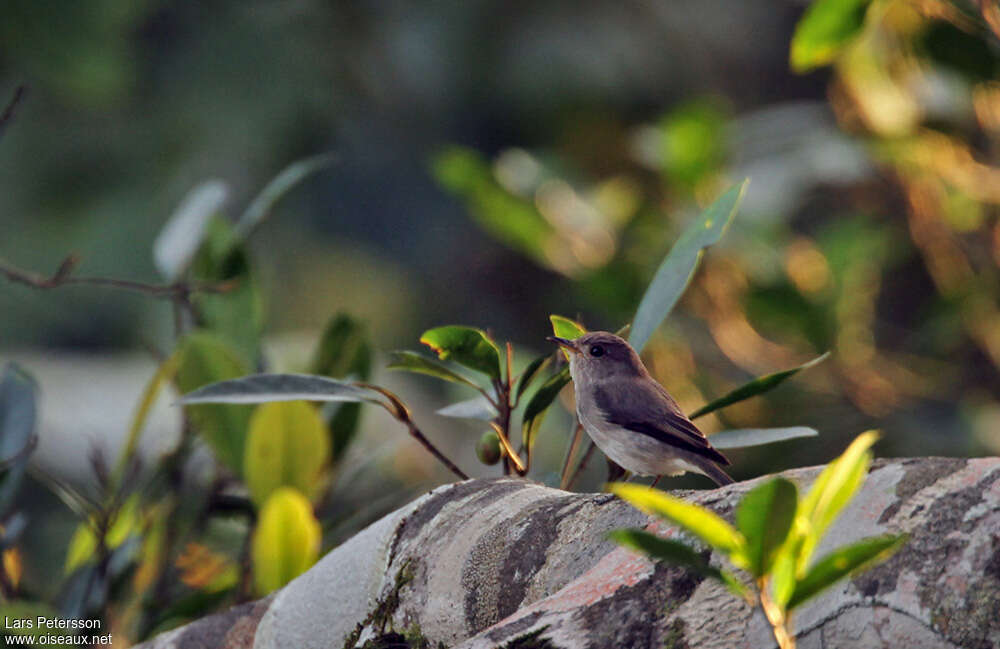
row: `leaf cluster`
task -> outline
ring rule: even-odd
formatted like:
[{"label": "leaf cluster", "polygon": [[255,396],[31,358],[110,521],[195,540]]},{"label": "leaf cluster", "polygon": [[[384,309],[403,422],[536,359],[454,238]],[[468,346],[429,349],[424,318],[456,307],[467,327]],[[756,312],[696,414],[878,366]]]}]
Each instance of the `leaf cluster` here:
[{"label": "leaf cluster", "polygon": [[609,485],[611,491],[637,508],[677,526],[721,554],[732,566],[748,573],[756,590],[756,597],[745,583],[730,571],[714,566],[686,543],[639,529],[623,529],[612,532],[611,537],[621,545],[640,551],[654,558],[682,565],[701,575],[718,580],[737,596],[751,603],[758,598],[780,644],[783,637],[791,637],[786,627],[791,612],[840,580],[888,557],[906,542],[906,535],[886,535],[866,538],[836,549],[817,561],[812,561],[815,550],[831,525],[861,487],[871,461],[871,447],[879,437],[873,430],[857,437],[842,455],[827,465],[804,496],[800,498],[795,483],[780,477],[766,481],[746,494],[738,506],[735,528],[710,510],[684,501],[652,488],[622,483]]}]

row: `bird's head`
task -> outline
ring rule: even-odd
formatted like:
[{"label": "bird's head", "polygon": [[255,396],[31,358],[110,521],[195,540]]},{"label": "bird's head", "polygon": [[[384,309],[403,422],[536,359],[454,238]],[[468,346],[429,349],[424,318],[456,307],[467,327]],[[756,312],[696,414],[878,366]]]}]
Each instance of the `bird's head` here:
[{"label": "bird's head", "polygon": [[567,351],[570,359],[571,371],[576,381],[584,375],[592,380],[602,380],[612,376],[645,376],[646,371],[638,355],[626,341],[617,335],[607,332],[597,331],[588,333],[573,340],[550,336],[548,340],[557,343]]}]

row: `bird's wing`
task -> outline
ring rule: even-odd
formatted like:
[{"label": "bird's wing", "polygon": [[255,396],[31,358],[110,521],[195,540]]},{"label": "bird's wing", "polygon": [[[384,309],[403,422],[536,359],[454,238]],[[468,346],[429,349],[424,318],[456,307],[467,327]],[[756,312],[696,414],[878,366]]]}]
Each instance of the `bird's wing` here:
[{"label": "bird's wing", "polygon": [[724,465],[731,464],[727,458],[711,446],[707,438],[683,412],[669,394],[655,383],[637,383],[624,390],[617,390],[613,393],[599,383],[595,391],[595,404],[607,422],[634,432],[649,436],[669,445],[690,451]]}]

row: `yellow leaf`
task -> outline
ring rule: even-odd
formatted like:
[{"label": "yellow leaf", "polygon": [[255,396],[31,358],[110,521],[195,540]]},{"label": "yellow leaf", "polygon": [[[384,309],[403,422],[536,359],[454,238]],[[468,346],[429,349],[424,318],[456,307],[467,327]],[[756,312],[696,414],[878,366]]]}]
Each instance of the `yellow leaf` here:
[{"label": "yellow leaf", "polygon": [[311,499],[320,487],[321,472],[329,460],[330,446],[327,430],[316,408],[304,401],[266,403],[257,406],[250,420],[244,460],[244,476],[254,502],[260,507],[278,487],[291,486]]},{"label": "yellow leaf", "polygon": [[261,509],[257,525],[252,538],[251,556],[257,593],[263,595],[283,586],[310,567],[318,558],[321,539],[320,525],[313,513],[310,503],[301,493],[290,487],[280,487],[272,493]]},{"label": "yellow leaf", "polygon": [[[105,543],[109,551],[117,548],[133,534],[139,532],[140,525],[139,512],[139,500],[137,496],[131,496],[118,511],[111,522],[105,537]],[[71,573],[76,569],[90,561],[97,549],[97,539],[94,532],[96,521],[92,518],[89,523],[81,523],[74,533],[69,544],[64,569],[67,574]]]},{"label": "yellow leaf", "polygon": [[748,565],[746,549],[746,541],[742,534],[713,512],[707,509],[670,496],[659,490],[636,484],[617,483],[609,486],[610,491],[639,509],[674,523],[699,538],[710,546],[725,553],[733,564],[742,568]]},{"label": "yellow leaf", "polygon": [[23,564],[21,554],[17,547],[13,547],[2,552],[2,569],[11,585],[16,588],[19,584],[23,571]]}]

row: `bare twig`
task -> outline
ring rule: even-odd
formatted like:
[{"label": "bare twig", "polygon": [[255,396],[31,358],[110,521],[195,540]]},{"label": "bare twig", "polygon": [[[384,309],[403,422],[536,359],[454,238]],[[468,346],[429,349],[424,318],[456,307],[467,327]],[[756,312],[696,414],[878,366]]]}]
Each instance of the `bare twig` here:
[{"label": "bare twig", "polygon": [[13,119],[15,115],[17,107],[25,95],[27,88],[24,84],[16,88],[13,97],[0,115],[0,136],[2,136],[6,128]]},{"label": "bare twig", "polygon": [[592,440],[587,449],[566,485],[567,490],[571,489],[579,476],[586,467],[596,447],[596,445]]},{"label": "bare twig", "polygon": [[428,451],[458,477],[465,481],[470,477],[462,471],[448,458],[433,445],[412,421],[411,414],[408,407],[393,393],[381,387],[357,381],[355,385],[378,392],[387,398],[391,404],[391,408],[382,403],[383,407],[395,418],[406,426],[410,434]]},{"label": "bare twig", "polygon": [[79,259],[72,255],[64,260],[54,274],[48,277],[15,267],[4,260],[0,258],[0,273],[10,281],[41,289],[51,289],[69,285],[82,285],[99,286],[139,292],[150,296],[185,301],[193,293],[226,293],[235,287],[237,281],[233,280],[212,284],[181,282],[176,282],[169,284],[153,284],[113,278],[95,277],[80,277],[71,275]]},{"label": "bare twig", "polygon": [[768,592],[767,578],[759,578],[757,582],[759,601],[767,619],[771,626],[774,637],[780,649],[795,649],[796,643],[794,635],[789,632],[784,612],[771,598]]},{"label": "bare twig", "polygon": [[581,424],[576,423],[572,437],[567,449],[560,474],[560,489],[567,489],[569,484],[569,468],[578,448],[580,442],[582,438],[583,428]]}]

